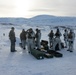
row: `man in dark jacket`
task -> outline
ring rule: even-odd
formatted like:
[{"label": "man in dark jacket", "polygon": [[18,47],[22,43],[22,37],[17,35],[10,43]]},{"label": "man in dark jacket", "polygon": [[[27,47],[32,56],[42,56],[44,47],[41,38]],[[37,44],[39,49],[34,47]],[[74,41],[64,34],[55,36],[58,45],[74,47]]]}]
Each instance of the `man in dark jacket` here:
[{"label": "man in dark jacket", "polygon": [[52,29],[49,34],[48,33],[49,39],[50,47],[52,47],[54,42],[54,33]]},{"label": "man in dark jacket", "polygon": [[20,37],[22,45],[22,48],[25,49],[26,41],[26,32],[23,28],[21,34],[20,32]]},{"label": "man in dark jacket", "polygon": [[12,27],[9,33],[9,37],[11,44],[11,50],[10,48],[11,52],[16,52],[15,47],[16,37],[15,36],[14,27]]}]

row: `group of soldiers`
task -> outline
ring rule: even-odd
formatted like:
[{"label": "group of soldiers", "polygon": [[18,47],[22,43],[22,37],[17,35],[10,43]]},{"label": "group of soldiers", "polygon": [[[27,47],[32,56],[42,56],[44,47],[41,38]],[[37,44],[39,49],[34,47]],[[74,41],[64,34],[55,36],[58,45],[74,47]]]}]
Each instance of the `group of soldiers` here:
[{"label": "group of soldiers", "polygon": [[[26,47],[27,44],[28,51],[30,54],[31,49],[36,49],[34,48],[40,49],[41,47],[40,43],[41,35],[41,31],[38,29],[36,29],[36,33],[34,32],[32,28],[30,28],[30,30],[29,28],[26,32],[23,28],[22,31],[20,34],[20,38],[22,46],[22,47],[25,51]],[[16,51],[15,48],[16,37],[15,36],[14,27],[12,27],[9,33],[9,37],[11,44],[11,50],[10,48],[11,52],[15,52]]]},{"label": "group of soldiers", "polygon": [[[26,32],[25,29],[22,29],[22,32],[20,34],[20,38],[22,46],[22,47],[25,51],[26,47],[27,44],[28,52],[30,53],[32,49],[36,49],[40,50],[41,48],[41,30],[40,30],[37,28],[35,33],[31,27],[30,30],[29,28]],[[59,29],[58,27],[56,33],[52,32],[54,31],[52,29],[48,35],[49,39],[49,48],[53,50],[55,50],[57,43],[60,51],[61,49],[61,39],[60,38],[62,35]],[[64,35],[65,47],[66,48],[68,48],[67,52],[68,51],[73,52],[74,49],[73,49],[75,37],[75,34],[73,30],[71,29],[68,31],[66,28],[64,31],[63,37]],[[9,33],[9,37],[11,44],[11,49],[10,47],[11,52],[16,52],[15,47],[16,38],[14,30],[16,28],[12,27]]]},{"label": "group of soldiers", "polygon": [[[63,35],[65,44],[64,48],[68,48],[67,52],[68,51],[73,52],[74,48],[73,50],[74,47],[72,46],[74,46],[75,34],[73,30],[71,28],[70,30],[66,29],[65,28],[64,33]],[[59,29],[58,28],[55,34],[54,33],[52,29],[51,31],[48,36],[49,36],[50,47],[51,45],[52,47],[52,49],[55,50],[57,43],[60,51],[62,47],[62,42],[60,38],[62,35]]]}]

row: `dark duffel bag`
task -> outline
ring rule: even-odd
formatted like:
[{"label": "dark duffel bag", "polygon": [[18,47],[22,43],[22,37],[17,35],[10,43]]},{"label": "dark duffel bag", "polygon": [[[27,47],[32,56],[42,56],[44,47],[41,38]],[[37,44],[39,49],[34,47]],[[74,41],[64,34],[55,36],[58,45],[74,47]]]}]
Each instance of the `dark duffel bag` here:
[{"label": "dark duffel bag", "polygon": [[43,52],[39,51],[40,50],[33,49],[32,51],[31,49],[31,53],[35,58],[40,59],[44,59],[44,55]]},{"label": "dark duffel bag", "polygon": [[48,50],[49,49],[48,45],[48,41],[44,40],[41,40],[41,45],[43,46],[45,50]]},{"label": "dark duffel bag", "polygon": [[41,45],[45,45],[46,44],[47,46],[48,42],[49,41],[44,40],[41,40]]},{"label": "dark duffel bag", "polygon": [[52,50],[50,50],[47,52],[55,56],[56,57],[62,57],[64,55],[62,53]]}]

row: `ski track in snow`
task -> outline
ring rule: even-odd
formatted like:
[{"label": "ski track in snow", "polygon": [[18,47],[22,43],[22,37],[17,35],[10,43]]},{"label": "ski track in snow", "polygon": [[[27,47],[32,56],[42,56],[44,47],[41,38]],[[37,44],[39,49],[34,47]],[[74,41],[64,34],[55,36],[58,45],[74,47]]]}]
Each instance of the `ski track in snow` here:
[{"label": "ski track in snow", "polygon": [[[7,75],[5,74],[10,75],[76,75],[76,50],[73,51],[75,52],[71,53],[67,51],[66,50],[68,49],[63,49],[60,51],[63,55],[63,57],[61,58],[55,58],[57,57],[51,58],[49,59],[45,58],[42,60],[37,60],[35,57],[28,53],[28,50],[22,50],[19,46],[19,41],[20,43],[19,36],[19,35],[22,29],[20,26],[15,26],[15,31],[17,40],[16,43],[16,48],[17,52],[13,53],[10,52],[10,42],[8,36],[8,34],[10,30],[11,26],[1,26],[0,24],[0,75]],[[47,34],[49,33],[50,29],[48,26],[43,26],[45,27],[39,27],[41,30],[42,36],[41,40],[42,39],[48,40],[48,38]],[[34,30],[38,27],[26,26],[22,26],[27,30],[29,28],[33,28]],[[75,42],[74,48],[75,50],[76,48],[76,39]],[[63,42],[63,35],[61,38]],[[3,33],[5,33],[5,36],[3,36]],[[62,33],[65,31],[61,30]],[[76,30],[75,31],[76,33]]]}]

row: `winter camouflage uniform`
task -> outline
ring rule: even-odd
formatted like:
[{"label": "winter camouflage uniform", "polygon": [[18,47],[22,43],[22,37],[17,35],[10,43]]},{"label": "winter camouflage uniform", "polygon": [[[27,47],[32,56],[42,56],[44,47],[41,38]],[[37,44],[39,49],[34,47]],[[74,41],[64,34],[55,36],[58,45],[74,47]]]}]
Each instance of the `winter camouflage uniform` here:
[{"label": "winter camouflage uniform", "polygon": [[69,47],[68,51],[73,52],[74,40],[75,38],[75,34],[71,29],[68,35],[68,43]]},{"label": "winter camouflage uniform", "polygon": [[25,49],[26,43],[26,31],[23,29],[20,35],[21,42],[22,44],[22,48]]},{"label": "winter camouflage uniform", "polygon": [[27,36],[28,38],[27,39],[28,45],[27,43],[28,49],[28,51],[31,52],[31,50],[35,48],[35,35],[34,31],[30,28],[28,33]]},{"label": "winter camouflage uniform", "polygon": [[41,48],[40,41],[41,37],[41,33],[40,30],[36,29],[36,33],[35,37],[36,41],[35,39],[36,43],[36,45],[39,50]]},{"label": "winter camouflage uniform", "polygon": [[61,50],[61,39],[60,38],[61,34],[58,28],[57,31],[55,34],[56,37],[54,38],[53,49],[55,50],[56,45],[58,44],[59,46],[59,50]]},{"label": "winter camouflage uniform", "polygon": [[65,31],[63,35],[64,37],[65,44],[65,48],[67,48],[68,38],[68,32],[65,28]]},{"label": "winter camouflage uniform", "polygon": [[11,44],[11,52],[15,52],[16,51],[15,48],[16,37],[15,36],[14,27],[12,27],[9,33],[9,37]]}]

